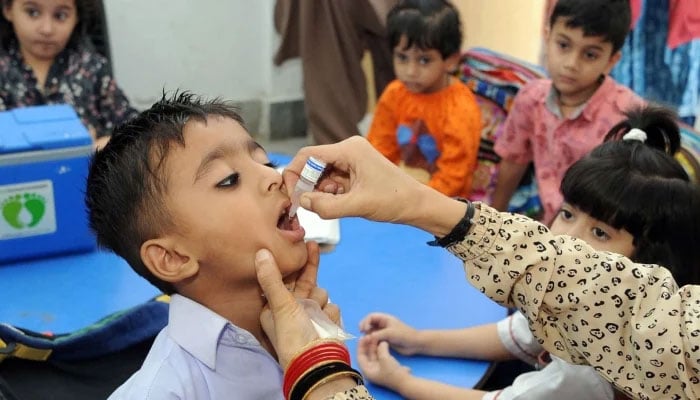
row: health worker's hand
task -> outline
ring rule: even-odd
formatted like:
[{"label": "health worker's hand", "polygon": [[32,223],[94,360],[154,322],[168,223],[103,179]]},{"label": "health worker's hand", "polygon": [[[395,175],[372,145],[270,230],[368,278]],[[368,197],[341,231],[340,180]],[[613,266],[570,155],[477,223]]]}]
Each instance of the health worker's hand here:
[{"label": "health worker's hand", "polygon": [[373,148],[367,140],[358,135],[335,144],[316,146],[302,148],[285,169],[283,174],[286,186],[292,191],[309,156],[313,156],[327,163],[327,167],[316,187],[321,191],[302,195],[302,206],[315,212],[323,218],[335,218],[345,216],[358,216],[378,221],[386,221],[397,222],[402,221],[402,207],[397,207],[397,202],[409,202],[427,188],[406,174]]},{"label": "health worker's hand", "polygon": [[393,222],[412,225],[438,236],[443,236],[450,232],[465,213],[466,206],[458,201],[450,198],[417,181],[387,159],[380,153],[363,137],[354,136],[339,143],[302,148],[289,164],[283,173],[285,184],[291,193],[307,160],[310,155],[325,162],[327,166],[316,187],[317,191],[302,194],[300,201],[301,206],[316,213],[324,219],[348,216],[357,216],[376,221]]},{"label": "health worker's hand", "polygon": [[258,281],[268,302],[260,317],[261,323],[264,331],[270,340],[277,354],[280,365],[285,369],[294,356],[310,343],[319,338],[309,316],[282,280],[281,274],[271,253],[265,249],[261,249],[256,253],[255,264]]}]

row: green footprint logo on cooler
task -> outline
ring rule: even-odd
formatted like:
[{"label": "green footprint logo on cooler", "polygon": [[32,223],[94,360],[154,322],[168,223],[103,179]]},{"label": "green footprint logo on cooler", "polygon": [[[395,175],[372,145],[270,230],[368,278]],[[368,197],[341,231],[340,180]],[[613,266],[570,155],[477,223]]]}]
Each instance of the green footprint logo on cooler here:
[{"label": "green footprint logo on cooler", "polygon": [[0,206],[3,219],[11,226],[18,229],[35,227],[42,219],[45,213],[46,209],[45,199],[41,196],[35,193],[24,193],[11,196],[5,199]]}]

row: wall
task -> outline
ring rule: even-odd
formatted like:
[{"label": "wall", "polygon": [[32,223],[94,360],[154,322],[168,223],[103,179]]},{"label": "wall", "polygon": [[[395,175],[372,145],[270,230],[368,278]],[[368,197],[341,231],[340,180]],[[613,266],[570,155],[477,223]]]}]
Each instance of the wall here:
[{"label": "wall", "polygon": [[[290,60],[280,67],[272,66],[272,58],[279,40],[273,26],[274,0],[105,0],[115,77],[137,108],[148,107],[159,98],[162,90],[187,89],[208,96],[220,96],[237,102],[250,130],[271,138],[287,135],[304,135],[302,78],[300,60]],[[463,47],[483,46],[535,62],[539,53],[539,33],[544,0],[453,0],[460,10],[465,28],[466,39]]]},{"label": "wall", "polygon": [[273,66],[271,61],[278,42],[273,25],[274,0],[105,0],[115,77],[136,107],[145,109],[158,99],[162,90],[187,89],[208,96],[220,96],[238,102],[252,132],[269,133],[268,103],[302,99],[300,62],[292,60],[279,68]]},{"label": "wall", "polygon": [[540,50],[540,37],[545,0],[454,0],[455,5],[459,8],[464,27],[465,39],[462,48],[484,47],[511,55],[534,63],[538,62]]}]

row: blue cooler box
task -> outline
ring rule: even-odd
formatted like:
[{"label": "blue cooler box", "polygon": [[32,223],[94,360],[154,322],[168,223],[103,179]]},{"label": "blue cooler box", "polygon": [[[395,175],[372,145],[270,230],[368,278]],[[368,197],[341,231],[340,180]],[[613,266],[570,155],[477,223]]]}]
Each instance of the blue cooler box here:
[{"label": "blue cooler box", "polygon": [[93,150],[91,137],[71,106],[63,105],[51,105],[22,108],[0,113],[0,264],[31,258],[94,250],[96,246],[95,240],[89,229],[84,202],[84,193],[89,161]]}]

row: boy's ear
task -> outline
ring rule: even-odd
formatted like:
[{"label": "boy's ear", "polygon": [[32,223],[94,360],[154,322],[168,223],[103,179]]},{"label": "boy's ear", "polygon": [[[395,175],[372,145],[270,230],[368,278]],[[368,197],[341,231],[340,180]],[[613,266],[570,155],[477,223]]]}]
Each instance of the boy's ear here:
[{"label": "boy's ear", "polygon": [[612,54],[608,63],[605,70],[605,75],[608,75],[617,63],[621,58],[622,54],[621,50],[619,50]]},{"label": "boy's ear", "polygon": [[458,65],[461,59],[461,54],[460,52],[456,52],[445,59],[445,64],[446,72],[451,74],[457,72]]},{"label": "boy's ear", "polygon": [[141,247],[140,254],[145,265],[154,276],[161,280],[171,283],[175,283],[180,282],[195,275],[198,271],[199,265],[194,257],[189,256],[186,251],[176,248],[174,240],[167,238],[159,238],[146,241]]}]

